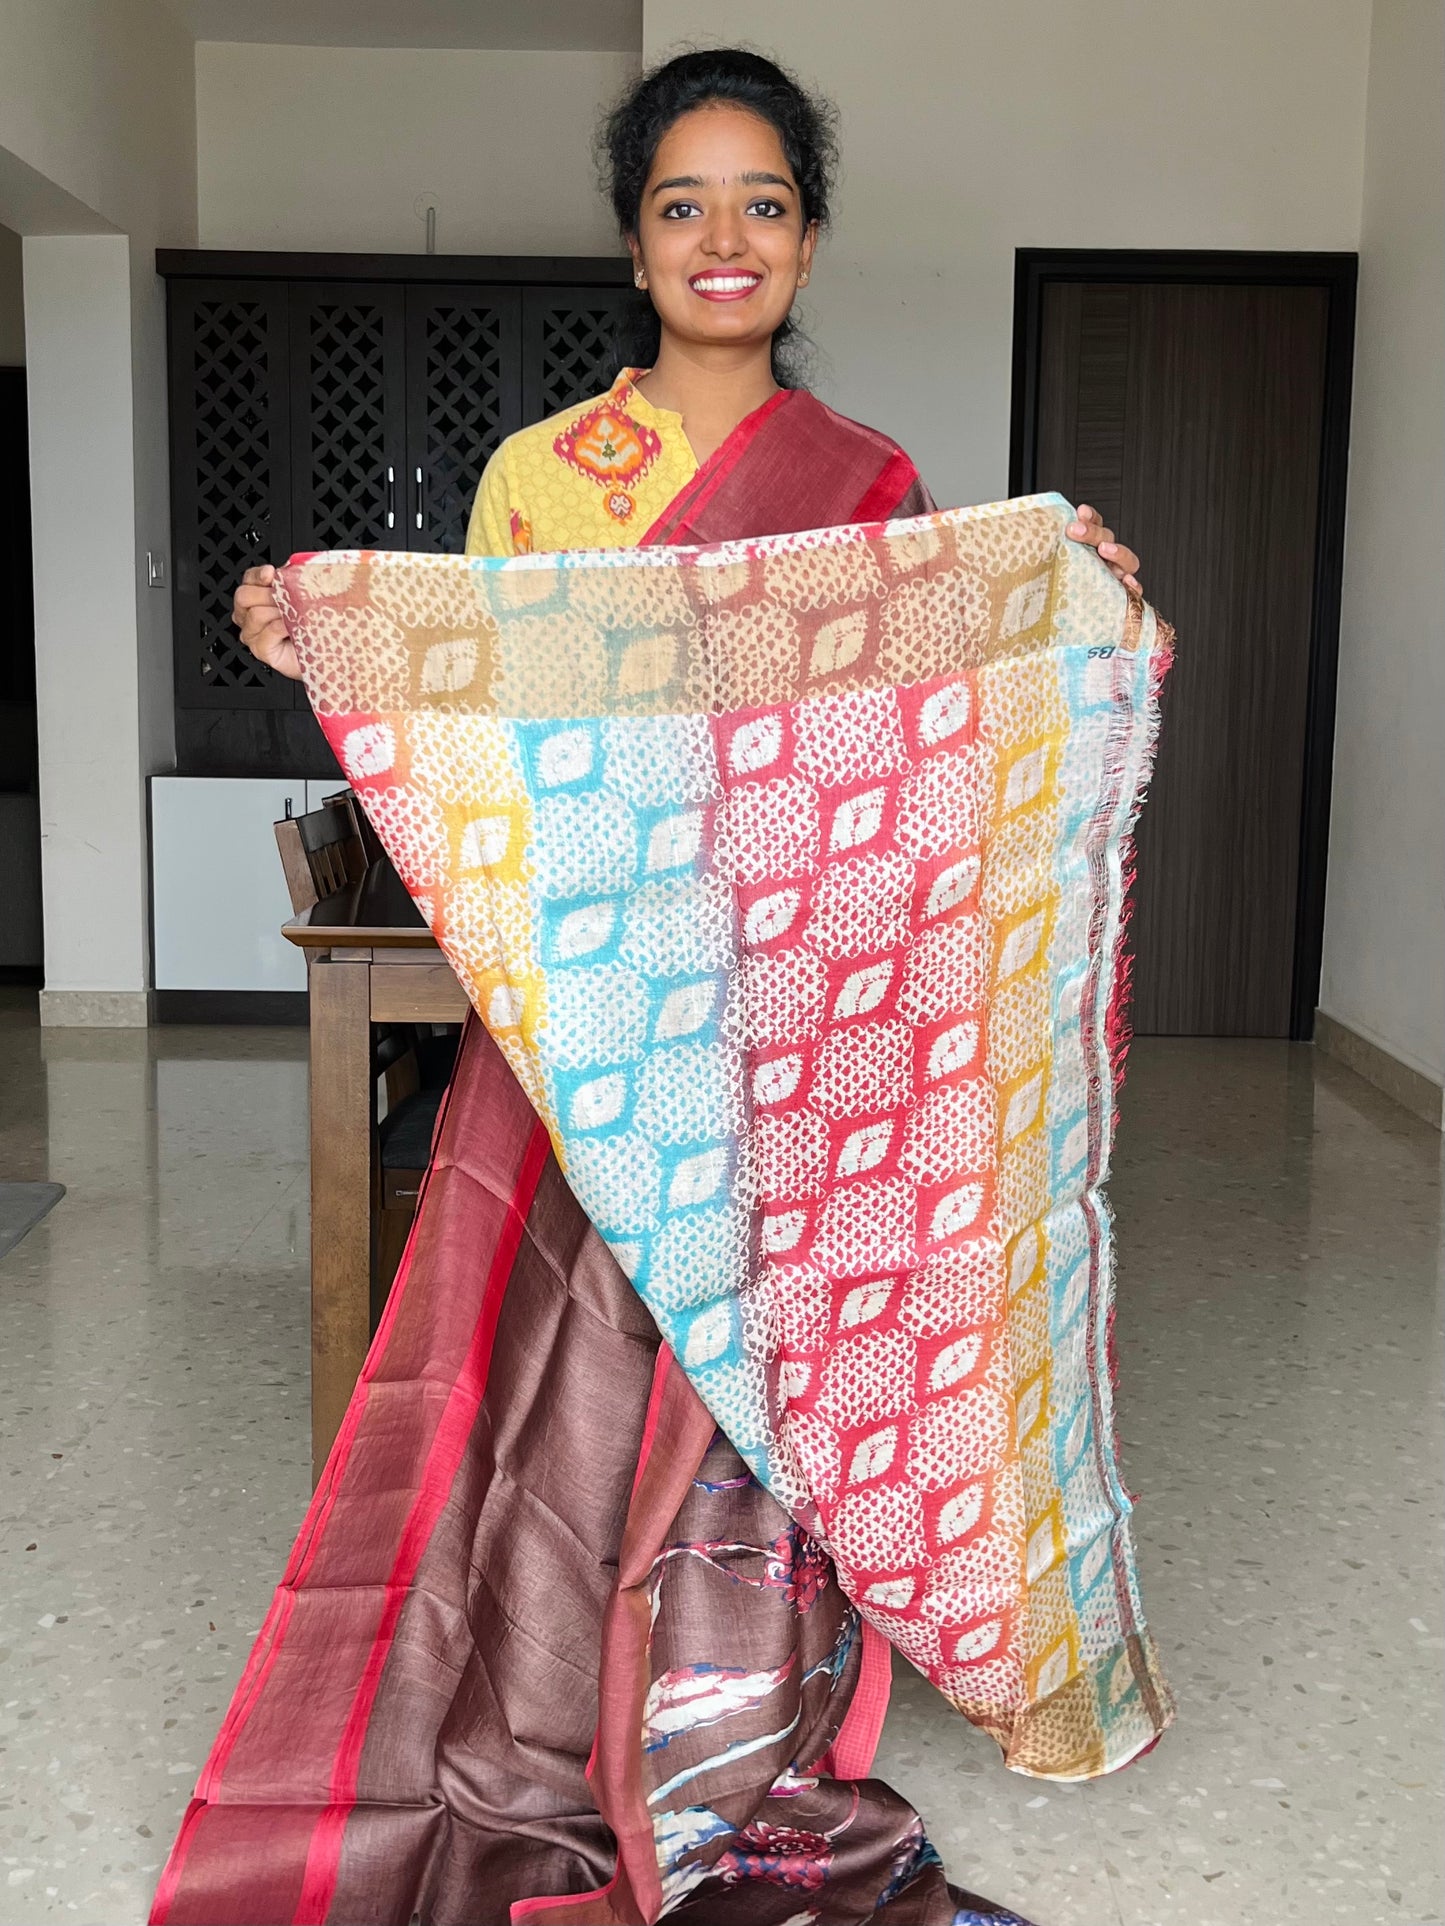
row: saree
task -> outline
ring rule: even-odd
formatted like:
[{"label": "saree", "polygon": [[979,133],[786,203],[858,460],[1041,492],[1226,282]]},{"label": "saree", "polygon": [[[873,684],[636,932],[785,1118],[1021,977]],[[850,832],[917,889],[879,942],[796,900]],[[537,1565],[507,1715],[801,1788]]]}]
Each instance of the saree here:
[{"label": "saree", "polygon": [[[1141,606],[1075,569],[1055,502],[779,541],[470,564],[450,558],[319,557],[283,575],[315,710],[488,1028],[469,1031],[409,1251],[341,1435],[162,1880],[155,1919],[948,1920],[1007,1916],[949,1890],[914,1814],[865,1775],[885,1705],[889,1640],[1000,1738],[1021,1768],[1072,1777],[1121,1763],[1156,1737],[1169,1711],[1133,1583],[1126,1500],[1113,1469],[1106,1350],[1110,1245],[1099,1188],[1108,1154],[1127,834],[1141,794],[1168,635]],[[764,435],[698,475],[669,524],[705,542],[734,494],[762,498]],[[916,485],[886,450],[851,505],[886,514]],[[796,497],[778,536],[831,517]],[[869,868],[881,831],[911,867]]]}]

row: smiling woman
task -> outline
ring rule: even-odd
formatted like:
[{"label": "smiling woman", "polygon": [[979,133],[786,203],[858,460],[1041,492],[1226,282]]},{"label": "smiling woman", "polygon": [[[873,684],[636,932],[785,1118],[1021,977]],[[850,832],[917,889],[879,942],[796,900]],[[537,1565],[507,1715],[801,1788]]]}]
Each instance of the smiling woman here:
[{"label": "smiling woman", "polygon": [[[914,1812],[868,1773],[888,1698],[889,1650],[872,1618],[896,1619],[922,1578],[893,1575],[870,1586],[867,1623],[825,1547],[749,1469],[746,1427],[712,1416],[629,1281],[629,1238],[603,1240],[564,1179],[509,1059],[475,1023],[466,1038],[393,1300],[287,1574],[157,1894],[156,1922],[527,1919],[611,1926],[668,1917],[744,1925],[886,1919],[941,1926],[1017,1917],[950,1886]],[[905,452],[794,384],[791,313],[829,215],[833,114],[762,56],[724,50],[685,54],[639,79],[601,137],[613,204],[646,305],[611,390],[506,440],[480,479],[467,544],[474,555],[728,542],[919,514],[932,502]],[[693,952],[713,938],[663,916],[673,881],[640,890],[651,922],[627,927],[668,982],[651,1018],[636,969],[596,967],[613,912],[582,900],[601,874],[636,861],[626,812],[714,797],[672,769],[647,730],[608,734],[602,816],[587,813],[593,740],[579,724],[548,748],[533,857],[551,835],[567,878],[547,1032],[591,1070],[569,1113],[590,1136],[568,1158],[573,1183],[602,1170],[622,1188],[603,1229],[642,1232],[653,1220],[638,1131],[697,1146],[741,1104],[725,1049],[694,1042],[715,991]],[[836,542],[803,566],[797,609],[718,605],[695,629],[752,691],[771,689],[779,640],[838,601],[809,647],[812,671],[833,677],[857,658],[866,626]],[[909,1237],[885,1238],[889,1182],[841,1183],[880,1162],[893,1133],[856,1128],[838,1155],[833,1220],[877,1255],[821,1271],[778,1260],[767,1276],[838,1293],[837,1330],[878,1320],[913,1261]],[[685,1307],[705,1302],[721,1239],[780,1253],[738,1167],[733,1212],[711,1205],[723,1153],[698,1151],[667,1239],[668,1288]],[[527,637],[522,678],[574,657],[584,678],[606,625],[595,564],[505,571]],[[873,1332],[837,1354],[861,1380],[836,1389],[859,1517],[879,1515],[898,1427],[878,1433],[870,1411],[899,1412],[912,1393],[889,1361],[914,1339]],[[805,1130],[773,1129],[757,1182],[795,1200],[824,1192],[829,1118],[879,1103],[826,1093],[872,1034],[905,1037],[899,1022],[849,1028],[815,1066]],[[761,1065],[756,1103],[792,1092],[814,1037],[788,970],[825,967],[799,949],[761,959],[750,1020],[801,1049]],[[734,737],[732,833],[788,843],[794,828],[760,815],[796,791],[801,836],[815,806],[807,780],[754,781],[783,725],[766,712]],[[869,950],[896,945],[907,906],[855,882],[895,859],[839,857],[816,881],[815,919],[842,918]],[[817,781],[843,783],[880,729],[884,770],[896,771],[883,694],[823,704]],[[510,815],[469,822],[468,886],[519,942],[528,914],[500,869]],[[235,607],[246,646],[287,675],[300,668],[267,568],[248,574]],[[975,1623],[950,1658],[984,1664],[1004,1634],[983,1564],[952,1603]],[[698,859],[705,812],[647,816],[647,864],[667,872]],[[641,675],[658,654],[666,570],[630,570]],[[883,826],[876,797],[848,795],[834,822],[834,851],[868,841]],[[971,1444],[925,1430],[931,1405],[914,1424],[912,1453],[951,1453],[928,1492],[952,1490]],[[987,1500],[1006,1567],[1023,1558],[1019,1524],[1003,1485]],[[876,966],[841,986],[838,1020],[872,1009],[886,987]],[[985,1366],[977,1343],[951,1346],[934,1387],[953,1386]],[[981,1524],[982,1484],[946,1507],[951,1544]],[[920,1624],[909,1655],[941,1663],[938,1631]],[[425,758],[435,717],[407,723],[410,752]],[[445,1415],[436,1415],[448,1358],[464,1356]],[[1048,1769],[1073,1777],[1104,1767],[1082,1753]],[[653,1073],[642,1061],[642,1034],[670,1041]],[[962,1237],[977,1205],[955,1224],[934,1213],[932,1236]],[[553,604],[563,576],[581,599],[566,617]],[[1070,531],[1098,546],[1109,534],[1088,519]],[[832,1434],[804,1421],[799,1453]],[[734,591],[718,569],[707,587],[721,605]],[[354,571],[343,559],[325,579],[339,593]],[[393,786],[367,803],[384,814],[403,793]],[[961,864],[937,901],[956,908]],[[959,1574],[984,1541],[951,1552]],[[480,767],[491,738],[467,735]],[[770,937],[756,902],[748,930]]]}]

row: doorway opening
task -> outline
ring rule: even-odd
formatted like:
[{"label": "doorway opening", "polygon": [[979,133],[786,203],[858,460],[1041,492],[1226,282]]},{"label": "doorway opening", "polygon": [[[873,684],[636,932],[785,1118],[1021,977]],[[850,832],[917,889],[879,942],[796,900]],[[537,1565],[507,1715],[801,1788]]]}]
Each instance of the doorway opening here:
[{"label": "doorway opening", "polygon": [[0,602],[0,907],[0,983],[39,987],[43,977],[36,672],[21,249],[19,235],[0,227],[0,578],[6,586]]}]

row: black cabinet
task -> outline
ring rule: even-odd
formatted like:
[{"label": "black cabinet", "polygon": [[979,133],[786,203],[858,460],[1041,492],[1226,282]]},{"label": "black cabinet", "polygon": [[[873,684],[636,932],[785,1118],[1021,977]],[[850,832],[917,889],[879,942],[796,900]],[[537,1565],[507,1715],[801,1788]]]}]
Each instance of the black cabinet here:
[{"label": "black cabinet", "polygon": [[231,597],[241,572],[255,561],[326,548],[386,547],[460,551],[480,470],[504,436],[604,388],[611,375],[618,310],[631,297],[628,262],[230,255],[162,251],[157,265],[168,281],[177,753],[180,771],[199,774],[330,775],[335,765],[298,686],[258,666],[239,646],[230,619]]},{"label": "black cabinet", "polygon": [[[405,476],[406,546],[442,552],[461,551],[478,476],[497,444],[526,421],[540,419],[546,411],[526,411],[523,404],[521,315],[524,297],[519,289],[489,289],[455,284],[408,287],[406,293],[407,442]],[[599,359],[588,372],[595,389],[605,378]]]}]

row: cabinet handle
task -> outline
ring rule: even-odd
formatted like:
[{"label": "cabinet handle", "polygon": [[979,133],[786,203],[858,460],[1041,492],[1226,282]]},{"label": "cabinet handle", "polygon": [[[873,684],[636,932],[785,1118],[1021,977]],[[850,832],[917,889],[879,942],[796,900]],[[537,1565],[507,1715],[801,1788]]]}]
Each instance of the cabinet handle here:
[{"label": "cabinet handle", "polygon": [[419,465],[415,469],[416,501],[415,522],[416,529],[421,530],[424,526],[425,504],[425,485],[423,468]]},{"label": "cabinet handle", "polygon": [[386,473],[387,493],[386,526],[388,530],[394,529],[396,524],[395,503],[395,467],[389,464]]}]

